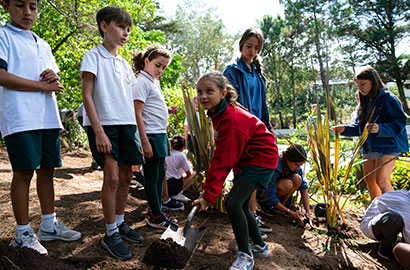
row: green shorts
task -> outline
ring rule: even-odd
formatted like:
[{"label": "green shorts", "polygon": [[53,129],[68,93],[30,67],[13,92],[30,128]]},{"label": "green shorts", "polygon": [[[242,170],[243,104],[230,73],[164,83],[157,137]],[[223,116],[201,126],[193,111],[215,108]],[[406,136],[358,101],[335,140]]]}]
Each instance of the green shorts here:
[{"label": "green shorts", "polygon": [[36,169],[61,167],[62,165],[60,150],[59,129],[45,129],[41,130],[35,130],[16,133],[9,135],[4,138],[6,143],[8,154],[13,171],[36,170]]},{"label": "green shorts", "polygon": [[[110,141],[112,146],[111,153],[117,161],[119,165],[131,165],[144,164],[144,159],[142,155],[143,152],[139,136],[137,129],[135,125],[116,125],[112,126],[103,126],[104,131]],[[96,147],[95,134],[93,129],[91,126],[87,126],[87,134],[89,142],[90,147],[93,157],[100,167],[104,169],[104,154],[98,152]]]},{"label": "green shorts", "polygon": [[176,195],[182,191],[183,184],[183,180],[184,179],[180,178],[177,179],[172,177],[167,180],[168,188],[168,194],[169,196],[173,196]]},{"label": "green shorts", "polygon": [[153,158],[161,158],[166,157],[170,155],[169,142],[168,138],[166,134],[147,134],[147,136],[151,145],[153,152]]}]

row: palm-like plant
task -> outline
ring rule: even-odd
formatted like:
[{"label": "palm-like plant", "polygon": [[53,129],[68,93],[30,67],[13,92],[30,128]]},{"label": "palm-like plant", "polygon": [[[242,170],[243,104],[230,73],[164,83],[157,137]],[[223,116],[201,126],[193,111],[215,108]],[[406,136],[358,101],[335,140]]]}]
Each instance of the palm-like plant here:
[{"label": "palm-like plant", "polygon": [[[198,105],[199,119],[198,119],[194,102],[193,101],[193,90],[189,88],[184,84],[182,86],[186,115],[189,128],[192,140],[193,150],[189,149],[188,154],[193,163],[193,165],[200,178],[196,183],[196,187],[198,191],[202,191],[202,187],[206,180],[206,175],[210,165],[210,162],[213,156],[215,148],[215,143],[213,138],[212,125],[203,108],[199,103]],[[222,211],[223,209],[223,199],[221,193],[215,204],[215,209]]]},{"label": "palm-like plant", "polygon": [[368,136],[368,130],[364,129],[360,139],[356,144],[350,161],[346,171],[342,177],[344,179],[339,179],[338,172],[340,157],[340,136],[336,132],[334,136],[334,145],[332,148],[331,139],[331,132],[330,128],[331,124],[330,116],[335,116],[332,100],[327,89],[325,89],[326,97],[326,113],[322,116],[320,107],[317,101],[317,118],[305,123],[305,127],[308,133],[309,144],[313,165],[313,169],[315,170],[324,202],[326,205],[326,214],[327,224],[329,228],[336,228],[338,224],[337,220],[339,216],[345,225],[346,225],[342,210],[345,205],[348,198],[342,196],[348,177],[354,165],[357,157],[361,148]]}]

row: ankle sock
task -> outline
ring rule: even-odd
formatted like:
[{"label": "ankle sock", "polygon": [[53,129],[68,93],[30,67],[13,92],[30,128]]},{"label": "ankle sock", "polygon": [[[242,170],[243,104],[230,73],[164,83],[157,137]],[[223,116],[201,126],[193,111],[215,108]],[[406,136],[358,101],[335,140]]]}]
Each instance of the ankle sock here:
[{"label": "ankle sock", "polygon": [[54,224],[56,221],[56,214],[54,213],[49,214],[41,215],[42,223],[45,228],[49,228],[54,225]]},{"label": "ankle sock", "polygon": [[121,225],[124,221],[124,214],[120,214],[122,215],[115,215],[115,222],[117,226],[117,227]]},{"label": "ankle sock", "polygon": [[25,225],[18,225],[17,223],[16,229],[17,231],[17,235],[20,235],[29,230],[31,227],[30,223],[29,223]]},{"label": "ankle sock", "polygon": [[111,224],[106,224],[106,232],[108,236],[110,236],[116,232],[119,232],[118,228],[115,222]]}]

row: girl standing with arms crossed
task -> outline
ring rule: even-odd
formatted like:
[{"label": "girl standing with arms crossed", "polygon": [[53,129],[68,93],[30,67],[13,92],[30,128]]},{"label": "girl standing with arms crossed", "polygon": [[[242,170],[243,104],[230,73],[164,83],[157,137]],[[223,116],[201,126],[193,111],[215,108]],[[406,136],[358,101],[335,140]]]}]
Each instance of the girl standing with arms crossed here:
[{"label": "girl standing with arms crossed", "polygon": [[[214,203],[222,190],[224,181],[232,168],[235,176],[233,186],[225,201],[225,206],[231,222],[238,248],[237,258],[229,270],[253,269],[254,263],[254,257],[269,257],[268,245],[263,241],[254,216],[249,209],[249,204],[252,193],[260,185],[266,187],[269,182],[278,161],[278,151],[274,137],[260,120],[250,113],[237,107],[236,92],[225,77],[219,72],[212,72],[202,76],[197,83],[198,100],[212,119],[215,130],[215,138],[216,148],[207,175],[207,181],[203,187],[205,191],[201,199],[195,200],[192,204],[201,204],[201,210],[206,210],[209,203]],[[248,246],[248,236],[252,238],[253,244]]]},{"label": "girl standing with arms crossed", "polygon": [[169,142],[166,134],[166,130],[168,123],[168,113],[177,113],[177,106],[172,106],[167,108],[165,101],[158,79],[164,72],[171,60],[171,54],[165,48],[158,44],[154,44],[146,48],[145,52],[137,52],[132,59],[134,71],[137,77],[137,83],[134,88],[134,103],[137,123],[146,162],[143,166],[145,181],[144,190],[150,209],[149,217],[146,222],[150,226],[161,229],[166,229],[170,223],[176,221],[166,214],[162,213],[162,189],[166,171],[165,162],[165,157],[169,155]]},{"label": "girl standing with arms crossed", "polygon": [[[376,70],[370,67],[366,67],[354,75],[354,81],[359,91],[360,101],[358,113],[354,123],[350,125],[345,125],[335,126],[330,129],[347,136],[360,136],[365,128],[369,130],[369,135],[362,148],[363,157],[367,160],[363,165],[365,176],[383,164],[385,164],[365,178],[369,191],[372,200],[386,192],[393,191],[390,179],[396,158],[400,152],[407,152],[409,148],[406,126],[407,118],[403,111],[399,101],[385,86]],[[374,113],[371,119],[369,119],[371,113],[374,108]]]},{"label": "girl standing with arms crossed", "polygon": [[[269,114],[266,101],[266,84],[267,80],[262,73],[262,63],[258,54],[262,51],[264,37],[260,30],[253,28],[248,28],[243,34],[239,42],[239,49],[241,54],[240,58],[236,58],[236,63],[227,66],[223,74],[226,76],[231,84],[235,89],[237,91],[239,103],[263,122],[271,133],[275,136],[274,130],[269,121]],[[260,216],[256,216],[256,191],[252,196],[250,206],[250,208],[257,218],[259,229],[263,232],[270,232],[273,230],[263,222]]]}]

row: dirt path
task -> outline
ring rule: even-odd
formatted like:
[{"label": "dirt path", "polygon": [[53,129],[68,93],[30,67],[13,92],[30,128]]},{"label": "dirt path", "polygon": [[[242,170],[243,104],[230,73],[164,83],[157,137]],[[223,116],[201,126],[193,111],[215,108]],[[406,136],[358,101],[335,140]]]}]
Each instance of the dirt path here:
[{"label": "dirt path", "polygon": [[[104,227],[100,198],[102,172],[90,170],[91,156],[85,149],[63,154],[63,168],[55,170],[56,214],[69,227],[81,232],[83,236],[79,241],[68,243],[56,241],[43,243],[49,252],[49,256],[43,257],[25,249],[14,249],[7,247],[14,235],[15,227],[9,192],[12,173],[4,146],[0,146],[0,269],[119,269],[152,269],[141,262],[146,249],[153,240],[159,238],[163,231],[150,228],[144,223],[148,212],[143,190],[131,188],[125,217],[126,221],[143,235],[144,240],[140,245],[128,244],[134,257],[130,260],[123,262],[112,258],[102,248],[100,242],[104,234]],[[357,216],[361,215],[361,210],[348,209],[347,217],[349,225],[353,227],[344,239],[328,238],[322,230],[310,228],[304,229],[293,224],[284,216],[271,217],[263,216],[264,221],[274,229],[269,235],[267,241],[271,254],[270,258],[256,259],[256,270],[287,269],[401,269],[396,263],[386,261],[377,257],[377,244],[365,238],[358,228]],[[207,231],[198,248],[185,269],[189,270],[228,269],[235,257],[234,249],[235,243],[228,217],[222,213],[208,211],[197,215],[192,225],[203,225],[207,227]],[[34,182],[30,191],[30,213],[32,226],[36,232],[40,222],[39,205]],[[171,213],[183,225],[190,207],[187,203],[185,211]],[[187,193],[192,198],[196,195]]]}]

